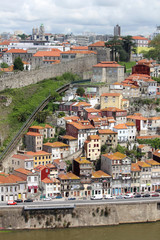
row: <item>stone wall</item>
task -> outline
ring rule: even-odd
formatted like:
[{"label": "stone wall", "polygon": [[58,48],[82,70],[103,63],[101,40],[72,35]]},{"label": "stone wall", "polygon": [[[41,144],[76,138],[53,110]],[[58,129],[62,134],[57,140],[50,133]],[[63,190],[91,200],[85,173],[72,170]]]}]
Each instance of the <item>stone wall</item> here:
[{"label": "stone wall", "polygon": [[29,73],[28,71],[15,73],[5,76],[4,75],[0,77],[0,91],[3,91],[4,89],[11,88],[19,88],[32,84],[39,82],[45,79],[52,78],[61,75],[66,72],[70,72],[78,74],[82,76],[83,78],[83,72],[87,73],[87,72],[92,70],[92,66],[96,64],[97,62],[97,58],[94,54],[89,56],[79,58],[66,62],[65,62],[58,64],[52,65],[35,70],[31,70]]},{"label": "stone wall", "polygon": [[[46,228],[69,227],[77,227],[92,226],[113,225],[117,225],[123,223],[151,222],[160,220],[160,208],[157,202],[153,202],[145,201],[146,202],[132,203],[102,203],[98,204],[93,202],[89,204],[76,204],[75,209],[64,209],[30,210],[25,211],[20,207],[7,207],[0,210],[0,228],[9,229],[9,228],[14,229]],[[62,203],[63,206],[63,200]]]}]

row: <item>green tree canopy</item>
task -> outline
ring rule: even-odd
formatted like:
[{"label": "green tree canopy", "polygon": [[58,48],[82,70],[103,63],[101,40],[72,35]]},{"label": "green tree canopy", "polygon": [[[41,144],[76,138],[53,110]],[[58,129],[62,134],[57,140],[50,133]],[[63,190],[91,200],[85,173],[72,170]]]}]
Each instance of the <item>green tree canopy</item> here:
[{"label": "green tree canopy", "polygon": [[6,63],[5,62],[1,63],[1,68],[8,68],[10,66]]},{"label": "green tree canopy", "polygon": [[20,57],[16,57],[18,58],[15,58],[14,63],[14,70],[18,70],[23,71],[24,69],[24,65],[21,58]]},{"label": "green tree canopy", "polygon": [[131,53],[133,50],[135,53],[135,44],[132,39],[132,36],[128,36],[130,35],[123,37],[120,39],[119,39],[116,37],[109,41],[105,44],[106,46],[107,47],[111,49],[111,56],[112,60],[116,60],[117,61],[119,57],[120,62],[121,61],[126,61],[126,62],[130,61]]},{"label": "green tree canopy", "polygon": [[76,93],[82,97],[84,95],[85,91],[86,90],[82,87],[78,87]]}]

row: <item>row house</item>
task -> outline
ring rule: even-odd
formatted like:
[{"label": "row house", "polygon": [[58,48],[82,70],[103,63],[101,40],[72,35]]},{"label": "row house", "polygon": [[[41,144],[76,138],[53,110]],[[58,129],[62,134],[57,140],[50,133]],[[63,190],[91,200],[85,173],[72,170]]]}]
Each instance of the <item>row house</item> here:
[{"label": "row house", "polygon": [[123,97],[128,99],[129,98],[135,98],[140,97],[140,89],[138,85],[134,84],[134,81],[133,84],[130,84],[123,81],[123,82],[120,83],[118,82],[111,84],[109,88],[111,93],[118,93],[122,95]]},{"label": "row house", "polygon": [[99,131],[98,129],[98,134],[100,138],[101,146],[104,145],[108,145],[106,146],[111,147],[115,149],[117,146],[118,139],[118,135],[117,132],[113,131],[109,129],[100,129]]},{"label": "row house", "polygon": [[76,152],[77,152],[78,146],[78,142],[77,138],[73,137],[74,136],[65,135],[63,136],[59,136],[59,137],[62,141],[64,143],[68,145],[69,147],[69,155],[71,155]]},{"label": "row house", "polygon": [[116,122],[113,117],[102,117],[104,118],[100,117],[93,117],[95,118],[90,118],[89,120],[90,122],[95,128],[100,129],[113,129],[114,126]]},{"label": "row house", "polygon": [[40,151],[42,150],[43,142],[43,135],[37,132],[27,132],[25,135],[25,144],[27,151],[31,151],[35,152]]},{"label": "row house", "polygon": [[13,171],[15,169],[20,168],[24,168],[30,170],[32,170],[34,167],[34,159],[33,157],[26,154],[14,154],[13,156],[12,154],[10,165],[10,170]]},{"label": "row house", "polygon": [[85,121],[87,122],[75,122],[67,123],[66,128],[66,134],[74,137],[78,139],[78,149],[82,148],[84,144],[84,143],[89,135],[96,135],[97,129],[92,125],[91,125],[89,121]]},{"label": "row house", "polygon": [[35,152],[30,151],[26,153],[28,154],[26,155],[31,156],[29,157],[33,159],[33,168],[37,167],[39,165],[45,165],[49,163],[51,163],[52,159],[52,154],[48,152],[43,151],[39,151]]},{"label": "row house", "polygon": [[148,129],[148,118],[143,117],[141,114],[133,114],[135,115],[131,115],[127,116],[127,120],[131,122],[135,123],[138,135],[143,136],[147,135]]},{"label": "row house", "polygon": [[100,107],[101,109],[110,107],[121,108],[122,104],[122,102],[123,96],[119,93],[103,93],[100,97]]},{"label": "row house", "polygon": [[55,128],[54,128],[48,124],[44,124],[46,125],[44,127],[40,126],[33,126],[29,127],[29,130],[27,131],[32,132],[41,133],[39,134],[43,135],[44,138],[53,138],[55,134]]},{"label": "row house", "polygon": [[55,179],[53,178],[58,178],[58,170],[55,164],[51,163],[47,164],[46,166],[50,171],[50,178]]},{"label": "row house", "polygon": [[[31,171],[21,168],[17,168],[19,169],[15,169],[13,173],[14,175],[23,179],[27,182],[27,197],[34,196],[32,197],[36,196],[38,190],[39,182],[39,177],[38,173],[34,172],[35,171]],[[22,199],[21,198],[20,195],[18,198]]]},{"label": "row house", "polygon": [[[140,97],[142,95],[152,96],[156,95],[157,91],[157,82],[155,80],[151,79],[150,73],[150,69],[148,69],[148,73],[146,69],[146,74],[143,70],[144,68],[150,68],[149,67],[142,64],[135,65],[132,69],[133,74],[132,74],[123,81],[123,83],[128,83],[129,79],[130,81],[131,79],[132,85],[140,87],[139,88]],[[142,73],[144,72],[144,74]]]},{"label": "row house", "polygon": [[58,172],[58,174],[63,174],[67,172],[67,169],[66,162],[60,159],[55,159],[54,158],[53,163],[56,167]]},{"label": "row house", "polygon": [[150,192],[152,188],[151,181],[151,165],[145,162],[139,161],[136,163],[138,164],[141,171],[140,174],[140,191],[145,192],[143,191],[148,191]]},{"label": "row house", "polygon": [[0,174],[0,202],[7,202],[10,200],[15,200],[20,199],[25,200],[27,197],[27,181],[20,177],[12,174],[6,174],[2,172]]},{"label": "row house", "polygon": [[136,139],[136,128],[134,123],[132,122],[128,122],[124,124],[119,124],[115,126],[114,126],[113,130],[118,133],[118,142],[121,143],[126,142],[124,143],[130,142],[134,142]]},{"label": "row house", "polygon": [[54,142],[52,143],[48,142],[44,144],[43,145],[44,152],[45,151],[49,153],[51,153],[52,157],[52,160],[57,159],[62,159],[67,157],[68,155],[69,157],[69,145],[66,144],[62,142]]},{"label": "row house", "polygon": [[152,155],[153,149],[150,145],[144,144],[140,144],[139,146],[138,144],[137,150],[140,154],[141,152],[141,155],[143,155],[141,159],[143,160],[146,159],[152,158]]},{"label": "row house", "polygon": [[148,134],[152,134],[152,135],[156,134],[160,132],[160,117],[149,117],[148,120]]},{"label": "row house", "polygon": [[101,117],[101,111],[97,109],[93,108],[85,108],[83,112],[83,119],[86,120],[87,120],[93,117],[98,117],[96,118]]},{"label": "row house", "polygon": [[46,178],[50,178],[50,169],[46,166],[40,165],[34,168],[34,172],[38,174],[39,184],[41,184],[41,181]]},{"label": "row house", "polygon": [[124,154],[117,152],[115,153],[111,153],[103,154],[101,157],[101,170],[112,176],[112,194],[115,195],[116,195],[128,192],[131,190],[131,159]]},{"label": "row house", "polygon": [[61,111],[65,111],[65,112],[67,111],[69,115],[77,116],[79,117],[83,117],[83,110],[86,108],[92,107],[90,106],[92,105],[86,102],[67,102],[65,103],[61,103],[59,106],[59,110]]},{"label": "row house", "polygon": [[79,116],[77,117],[83,118],[84,113],[84,109],[86,108],[90,108],[91,106],[92,105],[86,102],[77,102],[72,105],[72,110],[71,114],[74,115]]},{"label": "row house", "polygon": [[140,174],[141,170],[138,164],[139,163],[132,163],[131,166],[131,192],[140,192],[140,185],[141,187],[140,183],[140,179],[141,175]]},{"label": "row house", "polygon": [[152,185],[151,190],[154,191],[158,189],[160,189],[160,163],[152,159],[148,159],[150,160],[146,160],[145,162],[150,165],[151,165],[151,187]]},{"label": "row house", "polygon": [[46,197],[51,197],[55,196],[60,195],[61,191],[61,185],[59,180],[55,178],[45,178],[41,181],[42,193],[43,197],[48,198]]},{"label": "row house", "polygon": [[111,194],[111,189],[112,179],[110,175],[100,170],[98,171],[96,171],[92,172],[92,178],[91,176],[92,182],[92,196],[98,196],[100,197],[106,194]]},{"label": "row house", "polygon": [[101,144],[100,137],[97,135],[90,135],[84,143],[84,149],[86,158],[91,161],[94,162],[99,159],[101,151]]},{"label": "row house", "polygon": [[58,178],[60,182],[61,186],[61,193],[63,197],[78,197],[82,196],[83,198],[83,189],[84,189],[82,184],[80,182],[80,177],[79,177],[73,173],[72,172],[68,172],[70,173],[60,174],[59,173]]},{"label": "row house", "polygon": [[128,111],[124,110],[114,107],[110,107],[102,109],[101,108],[102,116],[103,117],[113,117],[116,122],[116,124],[126,123],[127,112]]},{"label": "row house", "polygon": [[61,127],[62,128],[66,129],[66,124],[73,121],[73,122],[77,122],[81,120],[80,119],[78,116],[69,116],[67,117],[57,118],[57,126]]}]

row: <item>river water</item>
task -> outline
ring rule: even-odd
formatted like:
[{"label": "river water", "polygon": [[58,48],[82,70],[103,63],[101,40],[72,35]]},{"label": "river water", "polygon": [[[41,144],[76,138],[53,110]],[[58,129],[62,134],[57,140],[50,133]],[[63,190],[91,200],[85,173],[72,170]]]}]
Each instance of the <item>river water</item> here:
[{"label": "river water", "polygon": [[57,229],[45,230],[22,230],[10,231],[6,232],[4,231],[0,232],[0,240],[160,240],[160,221],[155,223],[127,224],[115,226],[96,227],[80,228]]}]

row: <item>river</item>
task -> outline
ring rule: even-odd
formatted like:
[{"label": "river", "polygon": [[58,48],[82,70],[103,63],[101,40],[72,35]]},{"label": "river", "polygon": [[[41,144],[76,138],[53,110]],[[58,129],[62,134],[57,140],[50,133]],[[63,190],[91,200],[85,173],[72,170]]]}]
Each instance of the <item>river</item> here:
[{"label": "river", "polygon": [[157,223],[151,223],[131,224],[127,224],[115,226],[96,227],[76,228],[60,229],[38,230],[26,230],[4,231],[0,232],[0,240],[30,240],[28,239],[35,240],[160,240],[160,222],[155,222]]}]

